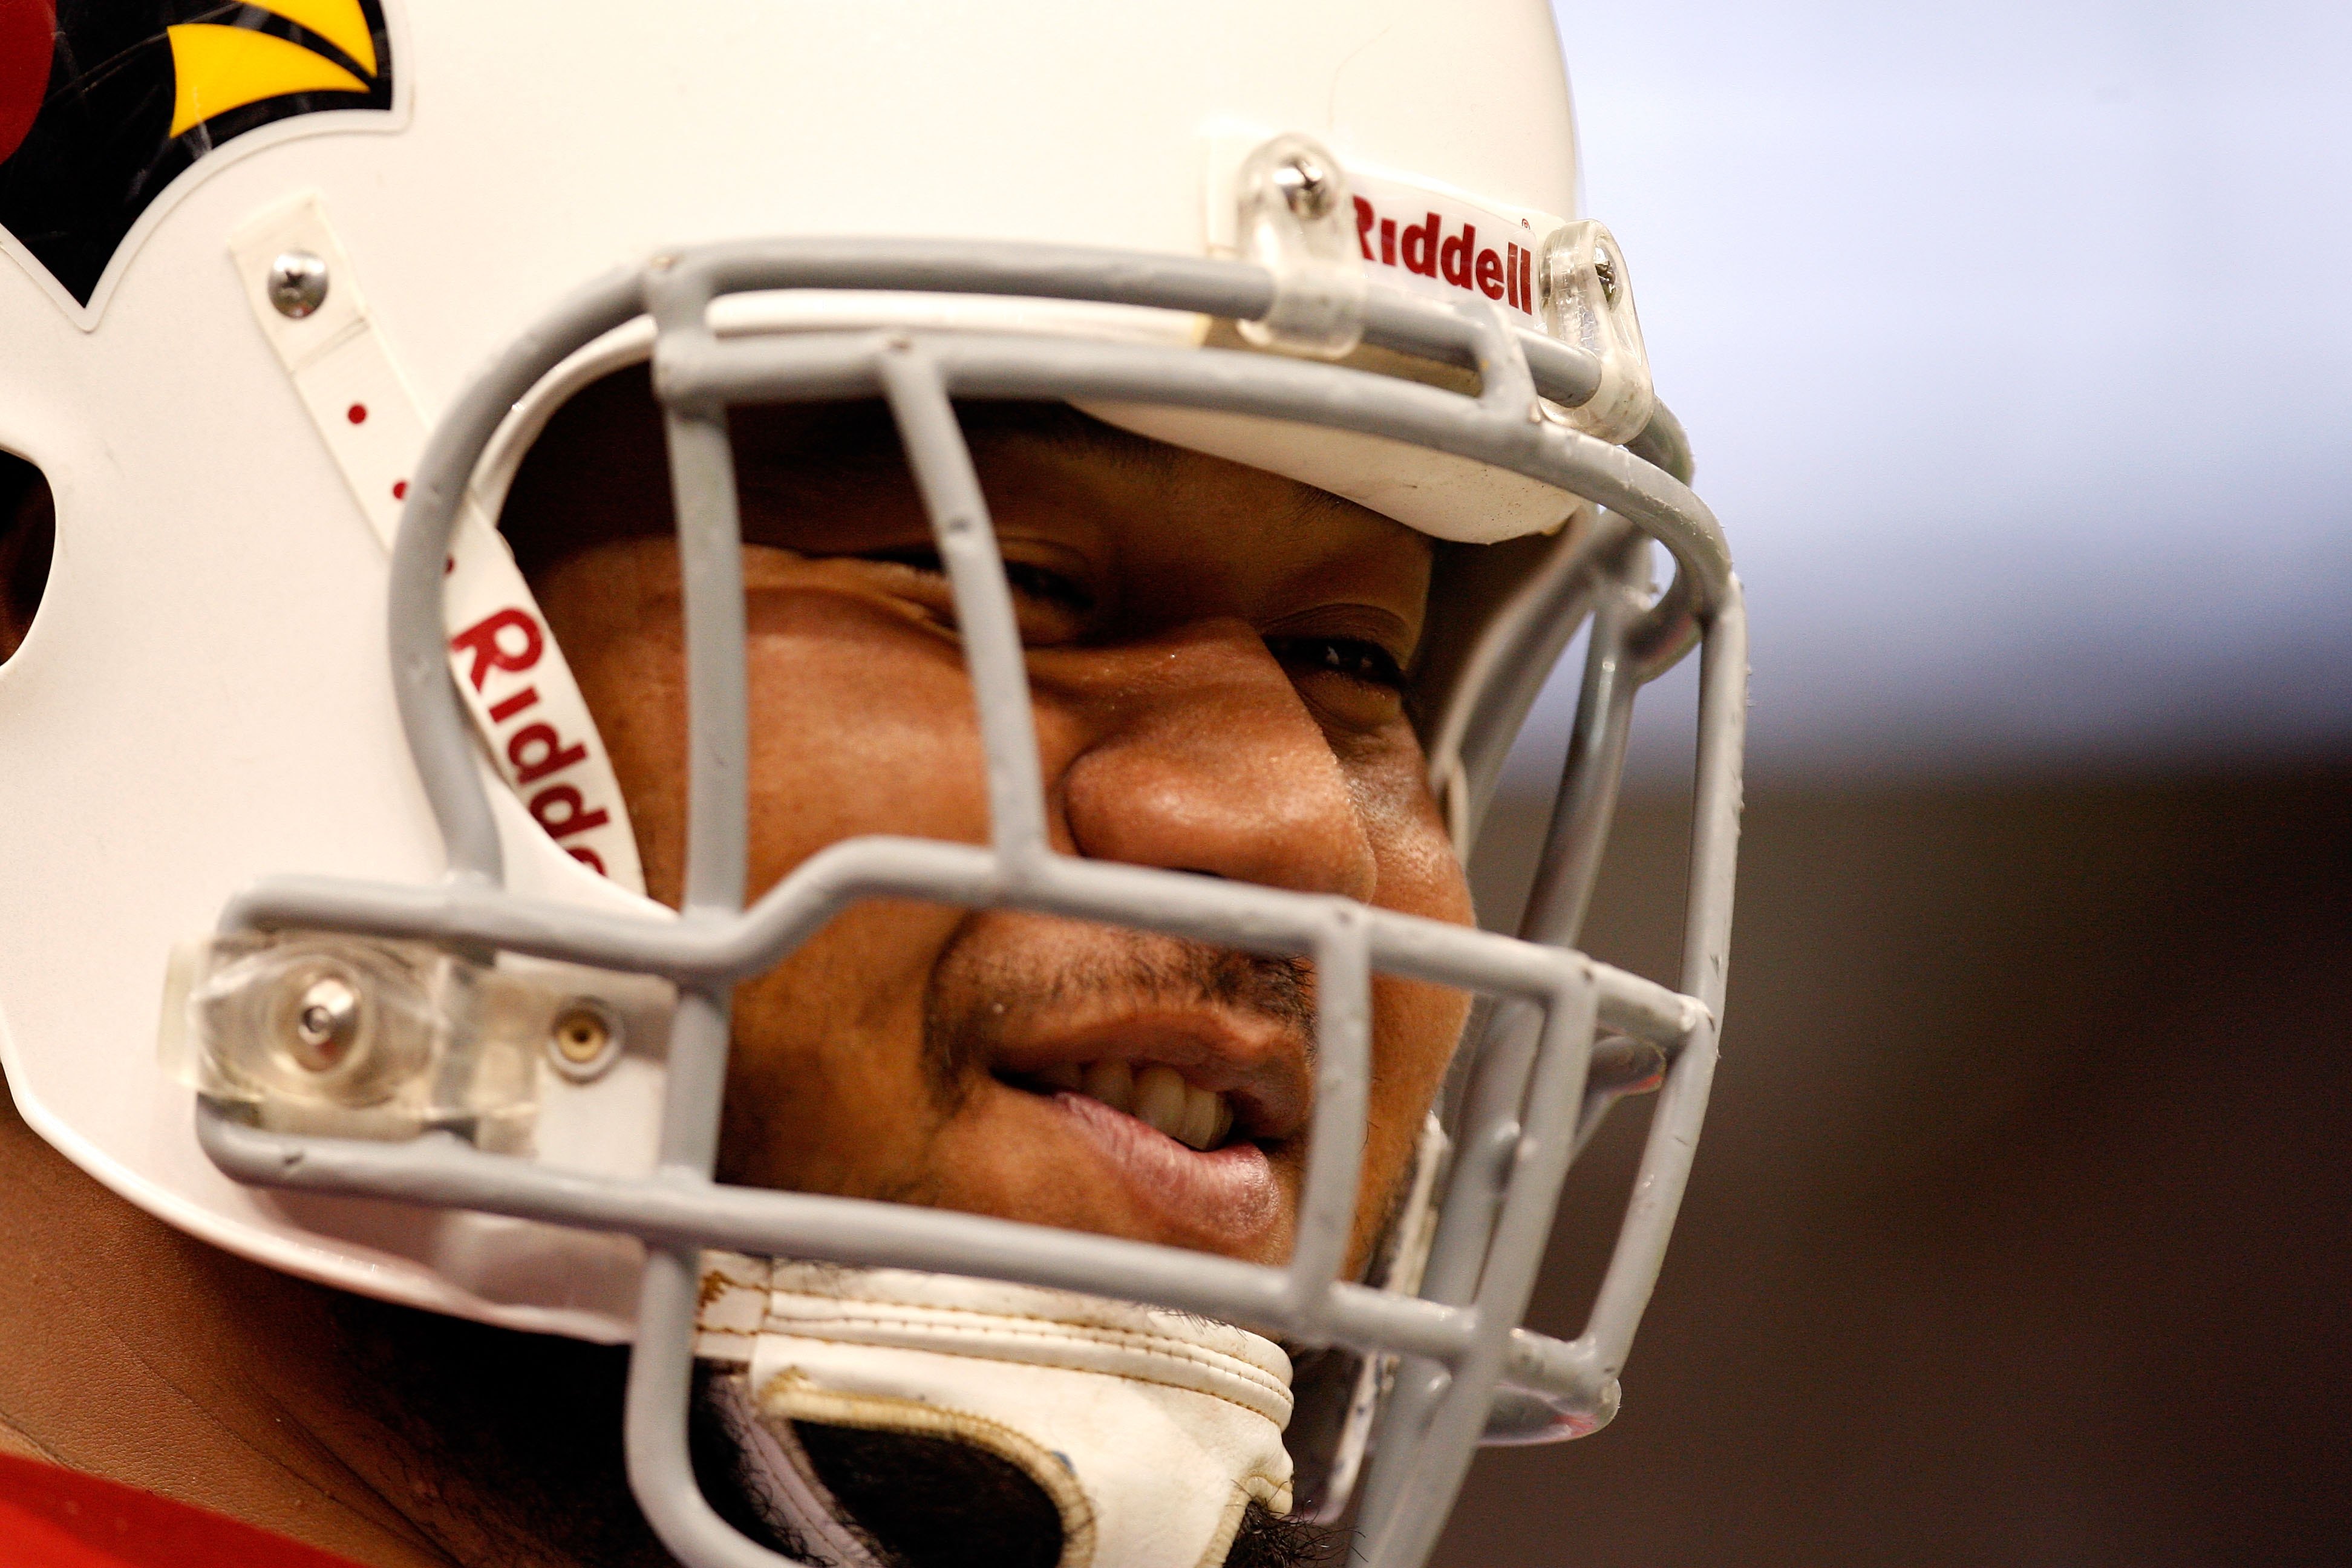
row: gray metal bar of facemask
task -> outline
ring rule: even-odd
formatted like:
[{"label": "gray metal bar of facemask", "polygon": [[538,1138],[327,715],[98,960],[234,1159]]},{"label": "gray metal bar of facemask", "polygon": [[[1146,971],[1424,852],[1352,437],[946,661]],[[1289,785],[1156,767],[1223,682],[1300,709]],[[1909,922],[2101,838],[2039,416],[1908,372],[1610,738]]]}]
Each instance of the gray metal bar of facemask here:
[{"label": "gray metal bar of facemask", "polygon": [[1607,1384],[1619,1377],[1656,1279],[1687,1183],[1718,1057],[1717,1037],[1727,981],[1740,812],[1748,674],[1748,638],[1743,594],[1736,576],[1728,581],[1702,649],[1691,857],[1685,927],[1682,985],[1707,1009],[1697,1029],[1672,1060],[1653,1114],[1633,1194],[1584,1331],[1567,1350],[1564,1360],[1577,1363],[1593,1383]]},{"label": "gray metal bar of facemask", "polygon": [[722,405],[667,406],[665,418],[677,528],[688,677],[688,851],[681,910],[688,916],[733,917],[744,904],[748,857],[748,698],[740,521],[729,423]]},{"label": "gray metal bar of facemask", "polygon": [[[1601,574],[1580,702],[1551,825],[1520,925],[1520,939],[1566,947],[1573,943],[1605,840],[1637,684],[1623,644],[1645,605],[1628,576],[1635,547],[1629,538],[1611,547],[1621,564]],[[1475,1219],[1502,1204],[1517,1130],[1514,1120],[1533,1058],[1535,1022],[1523,1005],[1489,1009],[1485,1027],[1472,1043],[1475,1068],[1461,1121],[1467,1127],[1496,1127],[1491,1148],[1465,1142],[1451,1174],[1443,1229],[1432,1252],[1423,1290],[1435,1300],[1464,1301],[1476,1287],[1487,1255],[1486,1233]],[[1433,1362],[1412,1361],[1399,1366],[1365,1485],[1364,1516],[1368,1521],[1390,1518],[1399,1488],[1416,1473],[1430,1418],[1451,1376]],[[1576,1144],[1580,1147],[1589,1124],[1617,1095],[1601,1087],[1589,1091]]]},{"label": "gray metal bar of facemask", "polygon": [[1596,598],[1580,692],[1563,776],[1517,932],[1520,939],[1561,947],[1575,947],[1589,904],[1613,816],[1638,684],[1627,639],[1645,607],[1646,575],[1638,560],[1648,549],[1647,537],[1637,535],[1622,548]]},{"label": "gray metal bar of facemask", "polygon": [[[197,1116],[199,1141],[215,1163],[238,1180],[317,1193],[374,1195],[637,1236],[656,1247],[710,1247],[756,1255],[946,1272],[1154,1302],[1286,1337],[1293,1330],[1288,1280],[1281,1270],[1222,1257],[1010,1220],[880,1201],[700,1184],[660,1177],[605,1178],[543,1167],[475,1150],[446,1132],[404,1144],[287,1134],[256,1129],[205,1105]],[[1399,1346],[1440,1359],[1459,1359],[1470,1347],[1468,1313],[1344,1281],[1332,1289],[1320,1326],[1329,1341],[1369,1348]],[[1522,1355],[1529,1366],[1542,1363],[1538,1351]]]},{"label": "gray metal bar of facemask", "polygon": [[[1259,319],[1274,300],[1275,283],[1265,268],[1246,262],[1013,242],[798,237],[784,241],[750,241],[700,247],[676,259],[668,270],[693,275],[691,286],[706,299],[721,292],[814,289],[976,294],[1122,304],[1236,320]],[[1475,322],[1502,320],[1483,300],[1457,310],[1376,280],[1366,289],[1362,316],[1365,342],[1470,369],[1478,365]],[[1545,395],[1568,407],[1587,403],[1601,384],[1600,361],[1589,350],[1514,326],[1518,353]]]},{"label": "gray metal bar of facemask", "polygon": [[[489,363],[436,429],[415,475],[393,562],[389,628],[395,687],[413,754],[458,874],[495,882],[499,866],[496,832],[474,764],[461,702],[446,674],[439,608],[439,573],[472,470],[464,459],[483,448],[508,411],[566,353],[635,316],[649,292],[666,296],[656,356],[657,385],[669,372],[672,337],[709,355],[719,351],[695,312],[730,269],[756,287],[842,287],[1035,294],[1250,317],[1272,297],[1268,276],[1246,263],[1144,258],[1055,247],[815,240],[719,248],[699,270],[686,259],[601,279],[573,296]],[[1441,447],[1514,469],[1532,434],[1577,450],[1580,459],[1561,475],[1534,474],[1621,510],[1665,540],[1697,582],[1686,586],[1683,572],[1660,604],[1643,658],[1653,667],[1680,656],[1687,614],[1704,615],[1730,568],[1712,514],[1680,484],[1622,450],[1573,433],[1499,417],[1485,421],[1486,440],[1465,448],[1448,437],[1464,411],[1459,395],[1414,387],[1434,399],[1407,428],[1373,430],[1405,440],[1438,436]],[[1192,349],[1162,351],[1150,363],[1181,384],[1208,360],[1232,389],[1201,405],[1320,423],[1324,378],[1402,389],[1392,378],[1259,355]],[[1442,310],[1401,291],[1375,286],[1367,296],[1368,333],[1396,347],[1472,359],[1477,332],[1499,333],[1493,318]],[[1165,390],[1151,379],[1124,391],[1133,401],[1165,401]],[[1573,362],[1543,349],[1547,367]],[[866,282],[848,281],[870,263]]]},{"label": "gray metal bar of facemask", "polygon": [[1415,1447],[1384,1515],[1364,1517],[1363,1532],[1371,1542],[1367,1568],[1411,1568],[1423,1560],[1444,1521],[1475,1447],[1512,1344],[1511,1331],[1522,1318],[1544,1255],[1543,1246],[1572,1154],[1572,1133],[1587,1079],[1592,1037],[1593,998],[1589,988],[1563,1000],[1545,1021],[1524,1112],[1524,1129],[1514,1148],[1509,1186],[1475,1297],[1476,1340],[1471,1354],[1454,1368],[1430,1416],[1426,1438]]},{"label": "gray metal bar of facemask", "polygon": [[1741,793],[1741,760],[1746,712],[1747,632],[1741,591],[1735,578],[1702,652],[1699,740],[1683,983],[1710,1011],[1670,1068],[1645,1144],[1641,1179],[1619,1237],[1586,1333],[1602,1376],[1618,1376],[1658,1274],[1687,1180],[1717,1061],[1718,1020],[1726,986]]},{"label": "gray metal bar of facemask", "polygon": [[[681,578],[688,689],[688,833],[681,914],[688,923],[730,920],[740,912],[747,878],[748,700],[739,516],[730,433],[723,407],[704,405],[665,409]],[[707,1178],[714,1166],[731,1025],[731,986],[709,980],[681,988],[667,1057],[660,1159],[664,1168]]]},{"label": "gray metal bar of facemask", "polygon": [[[1466,1304],[1475,1296],[1514,1173],[1524,1133],[1518,1116],[1537,1059],[1542,1019],[1524,1002],[1495,1006],[1479,1042],[1460,1118],[1461,1129],[1420,1294],[1426,1300],[1449,1304]],[[1362,1482],[1361,1529],[1375,1533],[1393,1513],[1402,1489],[1421,1467],[1432,1421],[1456,1377],[1441,1359],[1407,1356],[1394,1368],[1392,1387],[1379,1419]]]},{"label": "gray metal bar of facemask", "polygon": [[[1512,1372],[1521,1379],[1607,1386],[1618,1377],[1662,1265],[1664,1251],[1685,1191],[1717,1058],[1714,1012],[1672,1063],[1646,1141],[1635,1191],[1584,1332],[1569,1345],[1529,1334],[1514,1342]],[[1704,647],[1690,891],[1685,918],[1685,984],[1719,1010],[1726,977],[1740,797],[1740,758],[1746,704],[1747,647],[1744,605],[1735,578]],[[1576,1140],[1579,1148],[1591,1131],[1590,1110]]]},{"label": "gray metal bar of facemask", "polygon": [[[1655,1114],[1635,1196],[1588,1324],[1569,1355],[1598,1384],[1616,1378],[1654,1282],[1689,1171],[1691,1153],[1711,1082],[1715,1052],[1713,1022],[1674,1063]],[[1634,689],[1619,649],[1630,621],[1622,605],[1612,611],[1605,601],[1595,627],[1576,735],[1593,751],[1580,759],[1574,750],[1521,934],[1572,940],[1597,866]],[[1713,975],[1713,1005],[1719,1009],[1738,808],[1739,725],[1745,721],[1745,628],[1736,580],[1706,644],[1690,904],[1686,915],[1685,983]],[[1450,1374],[1432,1363],[1409,1361],[1402,1366],[1381,1435],[1391,1458],[1366,1474],[1365,1517],[1369,1521],[1400,1518],[1409,1479],[1424,1474],[1423,1455],[1444,1450],[1444,1439],[1425,1424]],[[1433,1257],[1431,1278],[1435,1287],[1458,1297],[1469,1256]],[[1465,1200],[1492,1203],[1491,1182],[1465,1152]],[[1495,1047],[1507,1061],[1525,1049],[1510,1027],[1512,1009],[1501,1008]],[[1605,1105],[1589,1108],[1573,1143],[1580,1149]],[[1588,770],[1591,762],[1610,769],[1605,782]]]},{"label": "gray metal bar of facemask", "polygon": [[1286,1296],[1290,1316],[1299,1324],[1297,1336],[1311,1343],[1328,1335],[1331,1290],[1345,1273],[1360,1184],[1371,1065],[1369,925],[1359,908],[1344,903],[1334,906],[1330,931],[1316,949],[1315,1119],[1312,1124]]},{"label": "gray metal bar of facemask", "polygon": [[[1637,684],[1624,642],[1644,606],[1639,587],[1630,578],[1637,545],[1631,539],[1617,548],[1618,564],[1604,574],[1592,623],[1575,724],[1548,836],[1520,923],[1520,939],[1561,947],[1573,946],[1597,872],[1612,812]],[[1445,1228],[1433,1247],[1423,1289],[1433,1300],[1462,1300],[1475,1288],[1488,1250],[1481,1228],[1466,1217],[1493,1211],[1502,1201],[1509,1155],[1502,1149],[1465,1145],[1457,1156],[1444,1209]],[[1442,1366],[1418,1359],[1399,1366],[1364,1486],[1364,1517],[1370,1521],[1391,1517],[1407,1478],[1420,1474],[1430,1419],[1451,1377]],[[1482,1037],[1471,1043],[1479,1059],[1462,1119],[1465,1126],[1499,1125],[1517,1133],[1511,1121],[1532,1059],[1534,1023],[1523,1005],[1493,1008]],[[1606,1086],[1588,1090],[1573,1148],[1580,1149],[1601,1112],[1621,1095]]]},{"label": "gray metal bar of facemask", "polygon": [[[1710,512],[1680,481],[1611,444],[1529,414],[1533,393],[1512,402],[1513,377],[1494,374],[1472,413],[1457,393],[1384,375],[1235,351],[973,333],[917,333],[957,396],[1164,404],[1289,419],[1387,437],[1484,461],[1591,499],[1640,521],[1672,550],[1680,569],[1633,641],[1647,679],[1673,663],[1693,644],[1729,570],[1728,550]],[[834,399],[875,395],[870,334],[814,332],[731,340],[688,340],[656,347],[656,384],[677,395],[740,400],[754,395]],[[1483,346],[1490,349],[1508,337],[1496,328]]]},{"label": "gray metal bar of facemask", "polygon": [[[1049,841],[1021,633],[971,457],[939,370],[908,339],[887,338],[877,359],[882,390],[900,427],[914,474],[948,570],[985,745],[993,841],[1018,877],[1037,864]],[[1311,1145],[1290,1271],[1293,1321],[1304,1328],[1320,1318],[1323,1294],[1343,1269],[1360,1178],[1369,1066],[1369,971],[1365,923],[1351,907],[1338,904],[1332,910],[1332,928],[1318,942],[1317,1104],[1330,1107]]]},{"label": "gray metal bar of facemask", "polygon": [[[1706,1007],[1640,991],[1570,955],[1586,1002],[1580,1017],[1523,945],[1364,910],[1360,916],[1372,966],[1550,1004],[1524,1107],[1528,1131],[1484,1251],[1489,1262],[1472,1311],[1289,1275],[1091,1237],[1046,1233],[992,1245],[968,1216],[897,1215],[910,1264],[1110,1292],[1126,1288],[1242,1321],[1266,1318],[1452,1363],[1453,1382],[1431,1420],[1445,1463],[1406,1484],[1429,1518],[1390,1520],[1378,1545],[1383,1567],[1418,1558],[1460,1479],[1457,1464],[1505,1368],[1591,1394],[1600,1368],[1613,1373],[1654,1276],[1706,1096],[1728,916],[1745,652],[1735,584],[1713,516],[1674,479],[1623,451],[1525,417],[1536,390],[1570,403],[1590,395],[1589,366],[1565,346],[1516,337],[1490,309],[1443,309],[1379,287],[1367,301],[1368,341],[1475,366],[1486,390],[1475,405],[1446,393],[1421,407],[1386,377],[1192,348],[1121,361],[1126,347],[968,340],[926,343],[952,391],[1067,397],[1073,381],[1096,394],[1335,425],[1454,451],[1600,499],[1669,544],[1679,571],[1630,641],[1645,679],[1707,626],[1690,940],[1685,974],[1713,973]],[[586,289],[495,361],[434,436],[394,555],[392,638],[397,693],[425,787],[451,845],[454,883],[436,891],[284,882],[238,901],[245,913],[325,911],[366,931],[400,921],[448,936],[512,933],[515,949],[673,974],[687,990],[665,1127],[664,1176],[652,1182],[584,1181],[454,1147],[353,1148],[237,1129],[207,1110],[198,1120],[208,1152],[243,1179],[449,1202],[470,1191],[484,1209],[625,1229],[654,1238],[630,1415],[633,1473],[666,1537],[699,1564],[775,1562],[708,1516],[684,1464],[684,1381],[692,1330],[694,1238],[800,1235],[814,1254],[873,1255],[876,1236],[808,1194],[736,1193],[705,1184],[723,1072],[726,988],[757,958],[785,952],[844,901],[896,886],[971,903],[1007,903],[1196,934],[1246,950],[1311,951],[1332,965],[1332,918],[1322,901],[1262,889],[1181,887],[1198,879],[1045,858],[1034,874],[1012,875],[1004,857],[958,846],[860,840],[814,856],[741,920],[716,895],[677,923],[620,920],[487,894],[499,868],[495,828],[442,647],[438,571],[473,464],[506,409],[562,357],[648,305],[657,319],[656,385],[676,412],[727,401],[692,380],[696,365],[751,369],[709,335],[704,309],[720,289],[820,286],[1029,294],[1255,316],[1271,296],[1271,279],[1255,267],[1034,247],[844,241],[772,243],[691,252]],[[1596,987],[1679,1043],[1635,1203],[1586,1337],[1565,1348],[1514,1330],[1573,1138]],[[819,333],[759,371],[807,394],[851,363]],[[723,896],[722,855],[689,870],[688,884]],[[1335,1083],[1310,1141],[1323,1146],[1346,1097]],[[740,726],[741,665],[739,604],[730,659]],[[1640,440],[1669,457],[1670,415]],[[880,387],[869,346],[859,385]]]},{"label": "gray metal bar of facemask", "polygon": [[[311,877],[276,878],[231,900],[223,929],[345,931],[489,948],[602,968],[660,975],[685,984],[744,980],[763,973],[835,912],[865,899],[917,898],[970,908],[994,905],[1123,924],[1276,957],[1309,953],[1328,915],[1328,899],[1131,866],[1055,857],[1018,882],[1004,876],[989,850],[941,841],[872,836],[840,842],[813,855],[733,923],[647,919],[464,886],[411,887]],[[1556,984],[1557,954],[1480,931],[1373,907],[1367,909],[1373,964],[1379,971],[1486,994],[1540,1000]],[[1697,1003],[1641,976],[1596,963],[1602,1026],[1676,1049],[1704,1015]]]},{"label": "gray metal bar of facemask", "polygon": [[1049,847],[1037,740],[1017,616],[970,451],[937,367],[909,340],[893,337],[875,357],[879,385],[898,425],[948,575],[983,742],[992,845],[1017,875],[1035,864]]},{"label": "gray metal bar of facemask", "polygon": [[682,1563],[696,1568],[817,1568],[751,1542],[719,1516],[707,1500],[692,1470],[688,1415],[692,1396],[693,1344],[699,1289],[699,1249],[688,1244],[649,1247],[638,1308],[638,1331],[631,1353],[623,1435],[631,1490],[657,1536]]},{"label": "gray metal bar of facemask", "polygon": [[443,571],[478,458],[520,397],[579,345],[637,316],[644,307],[640,274],[632,269],[603,277],[567,300],[552,319],[512,342],[466,385],[435,426],[416,464],[392,551],[387,609],[390,667],[405,739],[441,830],[452,877],[494,886],[502,879],[502,855],[488,797],[477,784],[474,737],[448,666],[442,598]]},{"label": "gray metal bar of facemask", "polygon": [[1664,470],[1686,486],[1695,481],[1695,465],[1687,436],[1678,418],[1660,401],[1642,432],[1627,444],[1627,449],[1638,458]]},{"label": "gray metal bar of facemask", "polygon": [[[687,922],[734,921],[741,911],[749,873],[749,693],[739,504],[728,419],[723,403],[667,401],[664,409],[682,594],[688,694],[688,823],[680,916]],[[698,1247],[656,1243],[648,1246],[624,1413],[625,1453],[632,1490],[659,1536],[699,1568],[771,1568],[783,1559],[741,1536],[709,1507],[694,1478],[688,1447],[692,1348],[699,1287]],[[667,1054],[658,1173],[665,1179],[707,1183],[715,1166],[731,1033],[731,984],[706,979],[680,988]],[[672,330],[696,331],[701,322],[704,301],[670,296],[658,283],[647,292],[658,321]]]},{"label": "gray metal bar of facemask", "polygon": [[1634,531],[1633,523],[1604,509],[1596,509],[1592,524],[1551,563],[1524,597],[1517,595],[1474,654],[1475,668],[1465,668],[1461,676],[1475,695],[1457,733],[1451,735],[1459,774],[1442,783],[1444,791],[1462,790],[1462,800],[1449,803],[1449,811],[1458,813],[1465,852],[1472,854],[1508,753],[1566,647],[1590,620],[1593,599],[1599,590],[1596,564]]}]

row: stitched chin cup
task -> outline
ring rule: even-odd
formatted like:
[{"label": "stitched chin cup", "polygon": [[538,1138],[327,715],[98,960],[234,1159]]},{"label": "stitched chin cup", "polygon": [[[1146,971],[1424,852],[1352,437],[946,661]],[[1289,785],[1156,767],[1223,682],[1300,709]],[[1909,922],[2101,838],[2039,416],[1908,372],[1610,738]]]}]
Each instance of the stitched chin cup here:
[{"label": "stitched chin cup", "polygon": [[[919,1568],[930,1542],[956,1531],[954,1502],[913,1512],[888,1500],[968,1491],[985,1500],[966,1516],[1018,1535],[999,1554],[1059,1568],[1217,1568],[1253,1501],[1277,1516],[1291,1507],[1291,1462],[1280,1438],[1291,1413],[1290,1360],[1276,1343],[1244,1330],[1177,1312],[1073,1293],[905,1270],[868,1269],[707,1254],[698,1352],[710,1363],[746,1484],[758,1508],[804,1550],[849,1568]],[[1058,1520],[1057,1553],[1046,1521]]]}]

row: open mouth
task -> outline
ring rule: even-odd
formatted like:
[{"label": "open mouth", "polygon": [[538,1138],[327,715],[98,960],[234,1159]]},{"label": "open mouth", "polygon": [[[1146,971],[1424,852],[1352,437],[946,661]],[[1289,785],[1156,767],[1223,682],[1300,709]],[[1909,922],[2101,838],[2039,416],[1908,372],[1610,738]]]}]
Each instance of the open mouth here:
[{"label": "open mouth", "polygon": [[1285,1245],[1288,1203],[1284,1175],[1311,1112],[1312,1093],[1303,1046],[1293,1032],[1243,1016],[1209,1016],[1191,1009],[1064,1019],[1000,1046],[992,1071],[996,1081],[1050,1113],[1048,1122],[1076,1141],[1057,1147],[1057,1178],[1084,1188],[1108,1177],[1137,1236],[1246,1258],[1277,1258]]},{"label": "open mouth", "polygon": [[1228,1095],[1189,1082],[1178,1069],[1164,1063],[1132,1064],[1125,1059],[1099,1059],[1089,1063],[1060,1062],[1010,1079],[1015,1086],[1047,1094],[1064,1092],[1084,1096],[1125,1114],[1191,1149],[1206,1152],[1224,1146],[1233,1132],[1236,1115]]}]

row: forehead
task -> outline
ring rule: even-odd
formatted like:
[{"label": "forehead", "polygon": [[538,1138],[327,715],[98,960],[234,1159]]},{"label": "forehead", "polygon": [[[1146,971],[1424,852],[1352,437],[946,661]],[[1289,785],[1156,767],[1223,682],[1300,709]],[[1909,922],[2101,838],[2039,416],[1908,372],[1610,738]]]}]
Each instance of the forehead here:
[{"label": "forehead", "polygon": [[[1423,537],[1354,502],[1286,478],[1119,430],[1059,403],[976,403],[959,407],[961,424],[1000,530],[1045,530],[1076,535],[1118,557],[1122,567],[1199,569],[1209,559],[1242,554],[1264,563],[1310,559],[1331,564],[1389,555],[1424,562],[1430,549]],[[896,428],[880,404],[856,403],[806,406],[758,406],[738,410],[733,419],[740,479],[748,500],[795,514],[818,512],[887,525],[920,521]],[[825,519],[808,514],[794,521],[822,530]]]},{"label": "forehead", "polygon": [[[1079,551],[1107,571],[1150,580],[1156,595],[1244,615],[1309,589],[1328,596],[1370,596],[1417,626],[1433,550],[1426,538],[1363,507],[1297,481],[1118,430],[1060,403],[964,403],[958,412],[1000,536]],[[747,539],[812,552],[845,553],[921,544],[929,530],[888,410],[878,402],[737,406],[729,414]],[[501,523],[529,572],[606,538],[668,531],[672,510],[659,420],[642,366],[587,387],[554,417],[521,468]]]}]

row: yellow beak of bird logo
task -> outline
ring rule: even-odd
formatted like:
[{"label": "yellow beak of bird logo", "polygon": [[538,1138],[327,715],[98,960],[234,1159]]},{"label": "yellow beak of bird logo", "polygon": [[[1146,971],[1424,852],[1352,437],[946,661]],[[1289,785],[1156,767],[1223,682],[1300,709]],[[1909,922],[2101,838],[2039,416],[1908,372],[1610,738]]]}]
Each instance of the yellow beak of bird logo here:
[{"label": "yellow beak of bird logo", "polygon": [[62,303],[88,327],[137,249],[124,242],[164,194],[250,132],[289,120],[331,113],[344,129],[383,123],[394,108],[395,67],[384,9],[395,0],[0,0],[0,227],[54,285]]},{"label": "yellow beak of bird logo", "polygon": [[[175,79],[174,112],[168,135],[174,138],[217,116],[262,100],[304,92],[369,92],[369,82],[328,57],[290,39],[247,28],[191,22],[167,27]],[[264,8],[334,45],[372,80],[379,70],[372,31],[357,0],[273,0]]]}]

